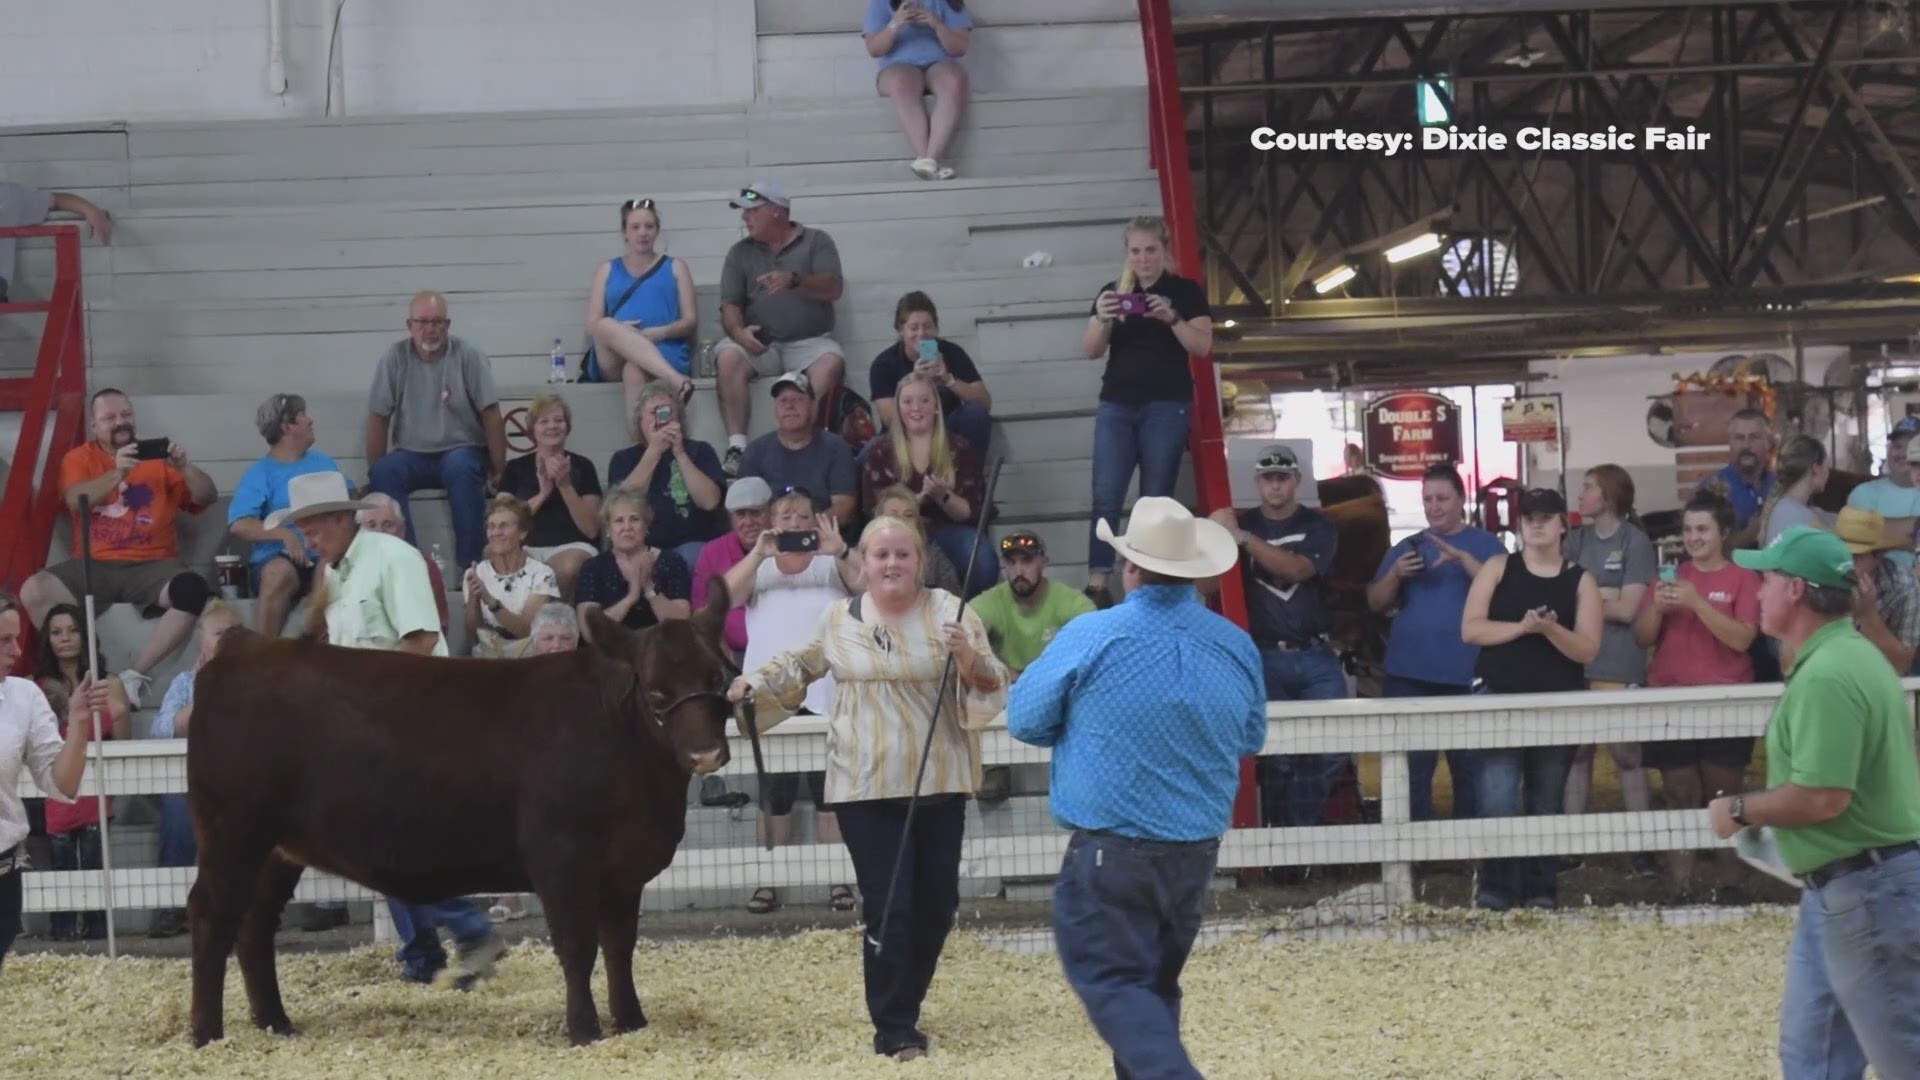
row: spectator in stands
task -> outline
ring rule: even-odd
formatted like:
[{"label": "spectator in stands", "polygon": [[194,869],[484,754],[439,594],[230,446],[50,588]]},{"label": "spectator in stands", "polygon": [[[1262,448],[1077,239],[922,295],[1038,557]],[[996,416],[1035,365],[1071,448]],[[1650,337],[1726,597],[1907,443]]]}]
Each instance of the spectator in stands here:
[{"label": "spectator in stands", "polygon": [[565,449],[573,421],[570,405],[556,393],[536,397],[528,406],[527,421],[534,440],[534,451],[509,461],[500,477],[499,490],[523,500],[534,514],[527,538],[528,555],[552,568],[563,599],[571,597],[582,564],[599,552],[601,486],[596,468],[588,458]]},{"label": "spectator in stands", "polygon": [[[724,575],[729,595],[746,606],[747,644],[742,670],[755,671],[783,653],[806,646],[828,605],[861,589],[860,565],[840,534],[837,521],[829,514],[816,515],[806,494],[795,492],[777,497],[770,507],[771,527],[762,531],[753,549]],[[759,842],[781,847],[792,843],[792,811],[803,777],[816,808],[816,843],[839,843],[841,834],[824,798],[824,773],[779,772],[769,776],[761,795],[767,813],[760,827]],[[830,714],[835,684],[830,673],[808,686],[799,714],[825,716]],[[758,914],[770,913],[782,905],[777,889],[761,886],[752,892],[746,910]],[[830,902],[835,911],[850,911],[855,903],[852,889],[841,883],[830,888]],[[804,550],[782,551],[781,537],[808,538],[814,542]]]},{"label": "spectator in stands", "polygon": [[[63,714],[68,697],[87,678],[86,637],[83,612],[76,605],[60,604],[49,611],[43,623],[36,679],[57,714]],[[100,802],[92,798],[75,802],[47,801],[45,815],[52,870],[92,870],[101,868]],[[101,738],[125,740],[131,737],[131,708],[119,681],[95,669],[92,677],[107,687],[109,706],[100,714]],[[52,913],[50,932],[53,940],[91,940],[105,937],[105,912],[95,910],[82,913],[62,911]]]},{"label": "spectator in stands", "polygon": [[[1599,654],[1603,623],[1602,602],[1592,574],[1563,558],[1566,527],[1564,498],[1552,489],[1529,489],[1518,502],[1522,550],[1515,555],[1499,554],[1486,560],[1469,590],[1461,625],[1462,640],[1481,649],[1476,668],[1488,694],[1531,693],[1585,690],[1585,666]],[[1477,801],[1480,817],[1559,814],[1576,746],[1493,748],[1482,753]],[[1479,869],[1477,905],[1498,912],[1520,905],[1542,908],[1557,907],[1557,856],[1487,859]]]},{"label": "spectator in stands", "polygon": [[642,629],[668,619],[685,619],[691,615],[692,572],[676,550],[649,546],[650,509],[644,494],[622,487],[606,499],[603,509],[611,549],[592,558],[583,566],[576,599],[582,614],[590,606],[600,608],[607,618],[633,629]]},{"label": "spectator in stands", "polygon": [[[692,607],[704,608],[711,583],[720,578],[752,549],[768,523],[768,505],[773,497],[767,482],[753,476],[734,481],[726,490],[725,506],[730,518],[731,530],[704,545],[694,567]],[[743,654],[747,644],[745,611],[738,598],[732,598],[733,606],[728,613],[722,639],[735,658]]]},{"label": "spectator in stands", "polygon": [[[1429,467],[1422,481],[1422,501],[1428,528],[1400,541],[1387,551],[1366,594],[1370,611],[1393,617],[1384,660],[1383,698],[1462,696],[1470,693],[1479,649],[1460,640],[1459,627],[1470,585],[1486,560],[1505,551],[1497,536],[1466,524],[1466,490],[1456,469],[1448,464]],[[1455,819],[1476,817],[1477,753],[1470,750],[1448,750],[1447,758]],[[1413,820],[1433,818],[1432,782],[1439,755],[1435,750],[1409,753]]]},{"label": "spectator in stands", "polygon": [[695,388],[691,375],[691,347],[696,334],[698,317],[693,276],[686,262],[654,250],[662,227],[658,211],[652,198],[623,201],[620,212],[624,243],[623,254],[599,266],[590,287],[586,322],[599,372],[586,373],[596,379],[624,383],[625,416],[635,417],[643,384],[659,379],[682,404],[691,398]]},{"label": "spectator in stands", "polygon": [[[1682,538],[1688,558],[1644,594],[1633,628],[1636,643],[1652,650],[1646,683],[1653,688],[1751,684],[1754,672],[1749,649],[1758,632],[1760,579],[1757,573],[1730,563],[1726,553],[1734,522],[1732,506],[1714,492],[1697,492],[1682,512]],[[1700,810],[1719,792],[1740,790],[1755,740],[1750,737],[1653,741],[1643,745],[1645,764],[1660,770],[1667,810]],[[1690,893],[1696,856],[1692,851],[1670,851],[1666,860],[1673,885],[1685,897]]]},{"label": "spectator in stands", "polygon": [[938,546],[927,542],[926,527],[921,515],[922,502],[918,494],[904,485],[893,485],[881,491],[871,508],[874,517],[893,517],[912,525],[920,532],[923,543],[922,583],[925,587],[941,589],[958,596],[962,591],[962,583],[958,571]]},{"label": "spectator in stands", "polygon": [[[894,320],[898,341],[875,357],[870,368],[870,398],[885,428],[891,431],[898,417],[895,396],[901,380],[910,374],[921,373],[931,378],[938,392],[947,432],[970,443],[983,458],[989,451],[991,435],[991,395],[971,356],[956,343],[939,338],[937,309],[926,293],[917,290],[904,294],[897,303]],[[870,441],[860,454],[863,461],[874,444]]]},{"label": "spectator in stands", "polygon": [[[979,731],[1005,708],[1006,670],[991,654],[984,628],[955,595],[921,587],[919,563],[924,547],[916,529],[895,519],[877,518],[866,527],[860,548],[866,592],[843,603],[830,603],[810,640],[735,680],[728,694],[733,701],[755,696],[762,730],[803,705],[809,684],[831,674],[835,681],[827,738],[826,800],[833,805],[854,866],[863,903],[865,985],[876,1053],[908,1061],[925,1055],[929,1038],[917,1028],[924,999],[955,916],[967,796],[975,792],[980,776]],[[901,852],[909,869],[889,896],[890,876]],[[905,799],[917,789],[920,797],[908,832]],[[955,663],[952,686],[942,678],[948,657]],[[920,757],[931,724],[931,756]]]},{"label": "spectator in stands", "polygon": [[730,444],[722,462],[728,477],[741,475],[750,415],[749,381],[756,375],[799,377],[811,398],[824,399],[840,386],[845,372],[844,350],[832,337],[835,320],[834,305],[845,287],[837,247],[827,232],[793,223],[783,186],[771,181],[759,181],[740,192],[730,205],[741,210],[748,234],[729,249],[723,265],[720,291],[722,323],[727,336],[714,346],[718,393]]},{"label": "spectator in stands", "polygon": [[[213,656],[223,635],[241,623],[238,612],[221,599],[210,600],[197,623],[197,656],[191,669],[178,673],[170,684],[148,735],[155,739],[189,738],[194,686],[197,673]],[[179,792],[160,796],[158,867],[181,868],[196,865],[197,845],[186,797]],[[183,908],[155,911],[149,925],[148,937],[159,938],[177,936],[187,931]]]},{"label": "spectator in stands", "polygon": [[872,443],[862,471],[862,491],[866,505],[876,505],[880,491],[899,484],[918,494],[929,538],[955,565],[964,568],[972,560],[970,573],[963,569],[968,600],[993,584],[998,566],[986,544],[974,545],[976,517],[985,511],[983,465],[973,446],[962,437],[949,436],[941,413],[936,385],[931,376],[915,372],[904,377],[898,385],[895,423]]},{"label": "spectator in stands", "polygon": [[[869,0],[863,35],[869,55],[879,60],[877,83],[881,95],[891,98],[914,157],[908,167],[922,180],[951,180],[956,170],[940,162],[956,129],[968,95],[969,80],[966,69],[958,61],[969,49],[972,22],[962,0]],[[934,97],[930,120],[922,99],[927,94]]]},{"label": "spectator in stands", "polygon": [[1788,528],[1803,524],[1829,527],[1832,523],[1831,515],[1811,507],[1811,499],[1825,488],[1830,473],[1826,448],[1818,439],[1807,435],[1795,435],[1788,439],[1779,451],[1774,485],[1760,513],[1759,542],[1764,548]]},{"label": "spectator in stands", "polygon": [[[215,502],[219,494],[210,476],[189,461],[185,448],[168,439],[163,457],[144,457],[135,433],[134,406],[126,394],[116,389],[97,390],[89,401],[92,440],[67,452],[61,462],[61,496],[74,517],[73,559],[34,573],[22,586],[22,600],[38,626],[56,604],[75,604],[83,589],[79,527],[90,531],[95,603],[104,606],[123,602],[163,612],[130,668],[119,675],[132,705],[139,707],[154,667],[175,653],[192,633],[194,622],[212,593],[209,583],[180,559],[175,519],[181,510],[197,515]],[[79,503],[83,495],[92,501],[89,521],[79,521]]]},{"label": "spectator in stands", "polygon": [[[1262,658],[1268,701],[1333,700],[1350,696],[1346,676],[1328,638],[1333,624],[1324,589],[1339,542],[1337,527],[1321,513],[1297,502],[1302,473],[1292,449],[1276,444],[1261,450],[1254,469],[1260,505],[1240,514],[1225,507],[1211,517],[1227,530],[1242,551],[1240,566],[1249,614],[1249,630]],[[1266,756],[1258,761],[1263,813],[1269,826],[1310,826],[1320,823],[1322,807],[1337,777],[1351,759],[1347,754]]]},{"label": "spectator in stands", "polygon": [[303,396],[280,393],[268,397],[256,411],[256,427],[269,446],[269,452],[246,469],[236,487],[228,511],[228,528],[234,539],[250,544],[250,590],[256,601],[256,630],[272,637],[280,634],[290,609],[312,586],[315,559],[305,537],[293,526],[265,529],[264,520],[274,511],[288,508],[288,481],[292,476],[315,472],[339,472],[339,467],[329,456],[315,449],[315,429]]},{"label": "spectator in stands", "polygon": [[485,518],[487,541],[483,559],[467,570],[463,580],[465,623],[474,637],[473,655],[485,657],[521,657],[530,649],[531,620],[547,601],[561,599],[553,569],[529,554],[524,546],[533,516],[528,505],[510,494],[499,494],[490,501]]},{"label": "spectator in stands", "polygon": [[539,655],[573,652],[579,645],[579,624],[574,609],[564,604],[544,604],[532,621],[532,654]]},{"label": "spectator in stands", "polygon": [[[367,494],[362,501],[366,506],[355,515],[357,523],[368,530],[405,540],[407,525],[402,508],[399,503],[388,496],[376,492]],[[439,564],[425,552],[421,552],[429,576],[431,589],[437,606],[442,636],[449,634],[450,618],[443,572]]]},{"label": "spectator in stands", "polygon": [[1889,557],[1897,549],[1886,533],[1883,519],[1875,512],[1848,506],[1839,513],[1833,530],[1852,552],[1857,583],[1854,588],[1856,629],[1885,656],[1896,672],[1904,676],[1915,673],[1916,648],[1920,648],[1920,581]]},{"label": "spectator in stands", "polygon": [[[54,210],[76,214],[85,220],[88,234],[105,246],[111,243],[113,224],[109,213],[83,197],[67,192],[44,192],[15,183],[0,181],[0,228],[31,226],[43,224]],[[0,236],[0,303],[8,302],[9,288],[8,279],[14,275],[17,239],[11,236]]]},{"label": "spectator in stands", "polygon": [[486,489],[499,478],[505,466],[505,432],[490,362],[482,351],[448,332],[451,323],[445,298],[437,292],[421,292],[410,302],[407,323],[410,338],[394,343],[381,358],[369,394],[366,454],[370,489],[394,498],[408,524],[407,541],[415,540],[407,496],[415,490],[437,488],[445,490],[455,535],[456,560],[463,569],[480,560],[486,532]]},{"label": "spectator in stands", "polygon": [[710,444],[687,437],[683,405],[667,384],[656,382],[641,389],[633,422],[639,438],[635,445],[613,453],[608,465],[608,485],[642,492],[648,500],[653,524],[647,542],[656,548],[676,550],[689,566],[697,562],[702,546],[725,530],[721,507],[727,481],[718,456]]},{"label": "spectator in stands", "polygon": [[1920,452],[1920,441],[1913,437],[1920,432],[1920,418],[1908,416],[1896,423],[1889,434],[1884,475],[1854,488],[1848,497],[1848,506],[1880,513],[1884,520],[1888,557],[1905,570],[1912,571],[1915,564],[1914,548],[1916,533],[1920,531],[1920,486],[1916,486],[1913,463]]},{"label": "spectator in stands", "polygon": [[[1621,690],[1646,683],[1646,649],[1635,641],[1633,627],[1643,597],[1657,574],[1658,558],[1634,511],[1635,488],[1631,476],[1618,465],[1603,464],[1586,472],[1578,505],[1583,522],[1565,541],[1565,558],[1593,576],[1602,602],[1603,624],[1600,652],[1586,667],[1588,689]],[[1609,744],[1626,810],[1638,812],[1651,809],[1651,791],[1638,744]],[[1591,789],[1594,747],[1581,746],[1570,770],[1563,811],[1569,814],[1584,813]],[[1651,856],[1639,851],[1632,856],[1635,871],[1645,877],[1658,873]]]},{"label": "spectator in stands", "polygon": [[[31,680],[7,676],[0,680],[0,871],[0,940],[0,964],[4,959],[20,929],[23,901],[24,849],[29,830],[27,811],[19,795],[23,774],[28,774],[49,801],[70,804],[77,797],[85,768],[93,711],[105,714],[112,706],[106,686],[86,677],[69,697],[63,725],[38,686]],[[22,655],[23,613],[12,597],[0,592],[0,674],[16,670]]]},{"label": "spectator in stands", "polygon": [[1769,419],[1762,410],[1750,408],[1734,413],[1728,427],[1731,461],[1701,486],[1714,491],[1728,500],[1734,510],[1736,522],[1735,547],[1755,546],[1758,537],[1757,516],[1774,485],[1775,478],[1768,468],[1772,456],[1773,438]]},{"label": "spectator in stands", "polygon": [[805,376],[790,373],[774,380],[770,389],[775,402],[776,429],[756,439],[745,450],[739,476],[764,478],[776,494],[795,488],[808,492],[817,511],[831,511],[844,527],[853,523],[856,507],[856,477],[852,451],[838,435],[818,429],[814,423],[814,395]]},{"label": "spectator in stands", "polygon": [[[1165,222],[1159,217],[1136,217],[1124,228],[1127,262],[1120,279],[1104,286],[1098,294],[1082,343],[1088,359],[1108,358],[1096,415],[1093,454],[1088,593],[1100,607],[1113,603],[1106,583],[1113,564],[1113,550],[1096,537],[1100,521],[1114,528],[1136,469],[1141,497],[1173,495],[1188,434],[1189,410],[1193,392],[1190,357],[1211,354],[1212,322],[1206,295],[1197,283],[1174,272]],[[1122,305],[1145,305],[1144,315],[1123,311]]]}]

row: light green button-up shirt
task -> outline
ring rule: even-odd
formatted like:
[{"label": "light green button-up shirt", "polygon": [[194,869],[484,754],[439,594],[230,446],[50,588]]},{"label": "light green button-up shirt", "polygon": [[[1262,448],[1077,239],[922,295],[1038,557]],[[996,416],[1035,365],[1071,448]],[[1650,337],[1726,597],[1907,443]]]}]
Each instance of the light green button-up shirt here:
[{"label": "light green button-up shirt", "polygon": [[329,642],[347,647],[395,650],[406,635],[419,631],[432,631],[438,638],[433,655],[449,656],[424,558],[419,551],[401,539],[362,528],[341,560],[328,570],[329,592],[326,620]]}]

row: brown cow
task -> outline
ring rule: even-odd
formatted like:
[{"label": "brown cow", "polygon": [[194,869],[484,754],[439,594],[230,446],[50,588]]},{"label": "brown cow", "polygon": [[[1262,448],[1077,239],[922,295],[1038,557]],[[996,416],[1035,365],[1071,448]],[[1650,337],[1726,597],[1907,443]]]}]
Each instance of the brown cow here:
[{"label": "brown cow", "polygon": [[410,904],[478,893],[535,892],[545,910],[566,983],[566,1029],[575,1046],[602,1034],[589,983],[597,944],[605,956],[612,1027],[622,1033],[647,1024],[631,977],[642,888],[669,865],[684,834],[688,778],[726,765],[729,665],[719,644],[729,598],[718,588],[694,619],[669,621],[635,634],[594,613],[587,622],[594,646],[572,653],[511,660],[444,659],[338,647],[232,630],[196,679],[194,727],[188,753],[188,798],[199,843],[200,868],[188,905],[193,937],[191,1031],[196,1047],[223,1036],[223,987],[228,953],[237,950],[254,1024],[280,1034],[292,1033],[275,972],[274,930],[305,866],[327,871]]}]

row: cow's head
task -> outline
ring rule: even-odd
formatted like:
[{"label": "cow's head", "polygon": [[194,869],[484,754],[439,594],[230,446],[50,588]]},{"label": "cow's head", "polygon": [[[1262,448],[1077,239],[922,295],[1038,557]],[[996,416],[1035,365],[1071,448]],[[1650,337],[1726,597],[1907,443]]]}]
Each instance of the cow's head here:
[{"label": "cow's head", "polygon": [[730,600],[722,581],[713,581],[706,606],[687,620],[669,620],[640,632],[628,630],[591,608],[585,627],[594,649],[637,673],[637,685],[628,696],[642,713],[643,726],[670,746],[681,769],[690,773],[709,773],[724,767],[730,759],[725,727],[733,709],[724,695],[736,671],[724,651],[721,637]]}]

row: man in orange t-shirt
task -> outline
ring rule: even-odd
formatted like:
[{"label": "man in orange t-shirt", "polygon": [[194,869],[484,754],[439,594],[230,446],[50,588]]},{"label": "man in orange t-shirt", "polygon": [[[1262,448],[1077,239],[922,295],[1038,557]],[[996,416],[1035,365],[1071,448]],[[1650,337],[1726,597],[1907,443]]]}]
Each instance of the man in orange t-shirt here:
[{"label": "man in orange t-shirt", "polygon": [[63,499],[75,516],[74,559],[37,572],[25,582],[20,595],[36,628],[55,604],[75,603],[84,590],[80,559],[79,502],[82,495],[91,499],[88,527],[93,560],[93,597],[102,607],[121,602],[164,611],[133,665],[120,676],[137,708],[153,668],[184,645],[211,593],[208,582],[179,559],[175,520],[180,509],[197,515],[218,500],[217,490],[209,475],[189,462],[183,448],[168,440],[164,456],[143,458],[135,433],[133,406],[126,393],[102,388],[89,401],[91,441],[68,452],[62,460],[60,481]]}]

